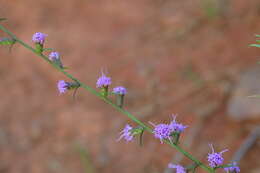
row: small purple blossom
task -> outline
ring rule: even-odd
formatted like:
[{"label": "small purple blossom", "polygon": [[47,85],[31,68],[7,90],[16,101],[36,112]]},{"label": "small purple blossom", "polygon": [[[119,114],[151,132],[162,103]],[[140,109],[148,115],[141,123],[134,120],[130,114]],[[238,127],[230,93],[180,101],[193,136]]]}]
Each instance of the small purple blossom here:
[{"label": "small purple blossom", "polygon": [[240,172],[240,168],[238,167],[236,162],[233,162],[231,167],[224,168],[224,170],[228,173],[236,173]]},{"label": "small purple blossom", "polygon": [[60,93],[61,94],[65,93],[68,89],[69,87],[69,83],[64,81],[65,80],[60,80],[57,85],[58,89]]},{"label": "small purple blossom", "polygon": [[121,140],[123,138],[128,142],[133,140],[133,134],[132,133],[133,127],[129,126],[131,125],[126,124],[126,125],[122,131],[119,133],[121,134],[117,141]]},{"label": "small purple blossom", "polygon": [[125,95],[127,92],[126,88],[122,87],[123,86],[119,86],[114,88],[113,89],[113,93],[121,95]]},{"label": "small purple blossom", "polygon": [[208,157],[208,160],[210,167],[214,168],[223,164],[224,158],[222,156],[223,153],[229,150],[227,149],[226,149],[218,153],[214,151],[213,145],[211,144],[210,143],[211,150],[212,148],[212,153],[209,153],[207,159]]},{"label": "small purple blossom", "polygon": [[176,121],[176,117],[177,116],[173,115],[173,119],[170,124],[171,129],[172,127],[173,132],[181,133],[182,132],[186,129],[185,128],[189,127],[184,125],[180,123],[177,123]]},{"label": "small purple blossom", "polygon": [[48,57],[49,57],[49,60],[54,61],[56,61],[60,59],[60,56],[58,52],[51,52]]},{"label": "small purple blossom", "polygon": [[60,56],[58,52],[51,52],[48,57],[50,58],[48,59],[57,65],[61,68],[63,68],[63,65],[60,59]]},{"label": "small purple blossom", "polygon": [[161,124],[155,125],[152,123],[151,123],[154,127],[153,133],[155,137],[155,138],[159,138],[162,144],[164,139],[169,139],[171,142],[173,135],[174,137],[174,133],[178,133],[178,137],[177,135],[175,143],[176,142],[178,142],[179,136],[180,133],[184,131],[184,129],[188,127],[176,122],[176,116],[174,116],[172,122],[171,120],[170,124]]},{"label": "small purple blossom", "polygon": [[172,129],[168,124],[160,124],[156,125],[150,122],[154,127],[153,133],[155,138],[161,139],[160,140],[162,144],[163,142],[164,139],[169,139],[169,140],[171,139]]},{"label": "small purple blossom", "polygon": [[36,43],[43,45],[45,41],[45,39],[47,35],[40,32],[38,32],[34,34],[32,38],[32,40],[35,44]]},{"label": "small purple blossom", "polygon": [[96,81],[96,86],[97,88],[108,87],[110,84],[111,86],[112,81],[111,83],[111,78],[106,76],[103,72],[102,75],[102,76],[98,78],[97,83]]},{"label": "small purple blossom", "polygon": [[171,163],[169,163],[168,166],[168,168],[171,168],[176,169],[176,173],[186,173],[186,170],[183,166],[179,165],[175,165]]}]

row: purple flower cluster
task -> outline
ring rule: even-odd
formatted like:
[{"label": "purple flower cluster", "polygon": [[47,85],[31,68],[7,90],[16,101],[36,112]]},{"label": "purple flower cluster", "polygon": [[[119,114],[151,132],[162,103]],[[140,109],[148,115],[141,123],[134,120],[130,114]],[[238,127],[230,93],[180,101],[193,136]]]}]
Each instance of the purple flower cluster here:
[{"label": "purple flower cluster", "polygon": [[224,151],[218,152],[218,153],[214,151],[213,145],[212,144],[210,145],[212,152],[213,153],[209,153],[207,158],[209,163],[210,167],[214,168],[223,164],[224,158],[222,156],[223,153],[227,151],[228,151],[228,149],[222,150]]},{"label": "purple flower cluster", "polygon": [[154,137],[160,139],[160,140],[162,144],[164,139],[168,139],[171,140],[172,134],[176,133],[180,133],[184,131],[185,127],[186,128],[188,127],[176,122],[176,116],[174,116],[174,119],[169,123],[171,124],[164,124],[164,123],[156,125],[152,123],[151,123],[154,127],[153,134],[154,132]]},{"label": "purple flower cluster", "polygon": [[37,44],[43,45],[45,41],[45,39],[47,35],[40,32],[38,32],[34,34],[32,38],[32,41],[35,43],[39,43]]},{"label": "purple flower cluster", "polygon": [[61,68],[63,68],[63,65],[60,58],[60,54],[57,52],[51,52],[48,57],[50,61],[51,61],[57,65]]},{"label": "purple flower cluster", "polygon": [[60,59],[60,56],[58,52],[51,52],[49,55],[49,60],[54,61],[56,61]]},{"label": "purple flower cluster", "polygon": [[96,81],[96,86],[97,88],[108,87],[110,84],[111,86],[112,81],[111,83],[111,78],[106,76],[103,72],[102,75],[102,76],[98,78],[97,83]]},{"label": "purple flower cluster", "polygon": [[131,125],[126,124],[126,125],[122,131],[119,133],[121,134],[117,141],[121,140],[123,138],[128,142],[133,140],[133,132],[132,134],[133,127],[129,126]]},{"label": "purple flower cluster", "polygon": [[176,169],[176,173],[186,173],[187,172],[185,168],[183,166],[179,165],[175,165],[171,163],[169,163],[168,166],[168,168],[171,168]]},{"label": "purple flower cluster", "polygon": [[69,83],[64,81],[65,80],[62,80],[58,81],[58,82],[57,86],[60,94],[62,94],[66,92],[69,88],[70,84]]},{"label": "purple flower cluster", "polygon": [[228,173],[239,173],[240,172],[240,168],[238,167],[236,162],[233,162],[231,167],[224,168],[224,170]]},{"label": "purple flower cluster", "polygon": [[57,87],[60,94],[62,94],[66,92],[68,90],[76,89],[80,87],[80,84],[77,82],[66,82],[63,80],[59,80],[57,84]]},{"label": "purple flower cluster", "polygon": [[121,95],[125,95],[127,92],[126,88],[122,87],[123,86],[120,86],[113,88],[113,93],[116,94]]},{"label": "purple flower cluster", "polygon": [[167,124],[160,124],[156,125],[152,123],[151,123],[154,127],[153,134],[154,132],[154,137],[159,139],[161,142],[162,144],[163,142],[164,139],[168,139],[170,140],[172,132],[172,128]]}]

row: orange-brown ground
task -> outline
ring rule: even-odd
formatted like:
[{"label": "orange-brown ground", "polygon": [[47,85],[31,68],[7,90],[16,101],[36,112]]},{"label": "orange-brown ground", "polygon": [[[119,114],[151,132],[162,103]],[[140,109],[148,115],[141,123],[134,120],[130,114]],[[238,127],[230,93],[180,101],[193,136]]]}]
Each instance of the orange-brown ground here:
[{"label": "orange-brown ground", "polygon": [[[84,0],[64,1],[0,0],[0,17],[9,18],[3,24],[20,38],[31,44],[32,33],[41,32],[48,34],[46,45],[60,52],[64,64],[69,67],[69,71],[80,79],[93,87],[102,68],[113,78],[113,86],[120,85],[127,86],[129,93],[126,98],[126,108],[145,122],[151,121],[157,123],[170,120],[170,113],[178,113],[178,120],[190,126],[183,135],[183,147],[204,161],[209,148],[207,143],[213,143],[218,150],[231,149],[223,155],[228,161],[255,125],[259,124],[259,119],[236,121],[228,117],[226,112],[228,100],[241,72],[255,64],[260,56],[260,49],[250,48],[248,44],[254,42],[254,34],[260,33],[260,0],[197,0],[189,1],[167,0]],[[0,110],[0,173],[68,173],[77,172],[100,173],[162,173],[172,159],[187,164],[191,162],[182,158],[176,151],[154,139],[150,134],[144,134],[144,147],[139,147],[138,142],[128,143],[115,141],[118,137],[118,133],[126,123],[133,124],[125,117],[86,91],[80,89],[74,101],[71,93],[59,96],[56,87],[57,80],[66,78],[30,52],[17,44],[9,54],[7,47],[0,47],[0,87],[1,91]],[[259,146],[257,143],[241,161],[241,172],[260,173]],[[6,36],[1,30],[0,37]]]}]

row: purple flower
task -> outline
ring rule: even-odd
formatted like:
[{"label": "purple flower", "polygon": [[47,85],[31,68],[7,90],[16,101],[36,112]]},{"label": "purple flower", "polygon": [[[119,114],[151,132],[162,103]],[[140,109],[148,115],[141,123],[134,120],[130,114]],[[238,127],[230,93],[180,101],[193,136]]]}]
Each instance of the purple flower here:
[{"label": "purple flower", "polygon": [[125,88],[121,86],[117,86],[119,87],[115,87],[113,90],[113,93],[121,95],[125,95],[127,92],[126,88]]},{"label": "purple flower", "polygon": [[49,60],[56,64],[57,65],[61,68],[63,68],[63,65],[60,59],[60,56],[58,52],[51,52],[49,55]]},{"label": "purple flower", "polygon": [[227,149],[226,149],[218,153],[214,151],[213,145],[211,144],[210,143],[211,150],[212,148],[212,153],[209,153],[207,159],[208,157],[208,160],[210,167],[214,168],[223,164],[224,158],[222,156],[223,153],[229,150]]},{"label": "purple flower", "polygon": [[154,127],[153,133],[155,138],[161,139],[160,140],[162,144],[164,139],[169,139],[169,140],[171,139],[172,129],[168,124],[162,124],[154,125],[154,124],[150,122]]},{"label": "purple flower", "polygon": [[62,94],[64,93],[69,89],[70,85],[69,83],[64,81],[65,80],[60,80],[57,85],[58,89],[61,95]]},{"label": "purple flower", "polygon": [[236,162],[233,162],[231,167],[224,168],[225,171],[229,173],[236,173],[240,172],[240,168],[238,167]]},{"label": "purple flower", "polygon": [[96,86],[97,88],[108,87],[110,84],[111,86],[112,81],[111,83],[111,78],[106,76],[103,72],[102,75],[102,76],[98,78],[97,83],[96,81]]},{"label": "purple flower", "polygon": [[47,35],[40,32],[38,32],[34,34],[32,38],[32,40],[35,44],[36,43],[43,45],[45,41],[45,39]]},{"label": "purple flower", "polygon": [[176,120],[176,115],[173,115],[173,119],[170,124],[171,129],[172,127],[173,132],[181,133],[182,132],[186,129],[185,128],[189,127],[184,125],[180,123],[177,123]]},{"label": "purple flower", "polygon": [[51,52],[49,55],[49,60],[54,61],[56,61],[60,59],[59,53],[57,52]]},{"label": "purple flower", "polygon": [[121,140],[123,138],[128,142],[133,140],[133,136],[132,131],[133,129],[130,125],[126,124],[126,125],[122,131],[119,133],[121,134],[117,141]]},{"label": "purple flower", "polygon": [[176,169],[176,173],[186,173],[186,170],[183,166],[179,165],[175,165],[171,163],[169,163],[168,166],[168,168],[171,168]]}]

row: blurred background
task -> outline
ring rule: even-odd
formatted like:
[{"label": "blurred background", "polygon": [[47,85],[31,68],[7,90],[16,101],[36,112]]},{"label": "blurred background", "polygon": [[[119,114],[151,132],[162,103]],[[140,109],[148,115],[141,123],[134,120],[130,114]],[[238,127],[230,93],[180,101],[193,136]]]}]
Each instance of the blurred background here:
[{"label": "blurred background", "polygon": [[[70,1],[24,0],[0,0],[0,17],[8,18],[3,24],[25,42],[32,45],[31,38],[36,31],[48,34],[45,47],[53,48],[60,53],[64,65],[70,67],[68,71],[93,88],[103,68],[112,79],[113,86],[124,85],[128,90],[124,107],[145,122],[161,123],[170,121],[172,112],[178,114],[177,120],[190,127],[182,135],[181,146],[206,163],[206,155],[210,152],[209,143],[213,143],[217,152],[229,148],[224,155],[226,164],[240,151],[241,163],[241,172],[260,173],[259,140],[255,129],[260,123],[260,100],[246,96],[260,94],[260,68],[258,64],[260,49],[247,46],[255,41],[255,34],[260,34],[260,0],[194,0],[190,1],[170,0],[78,0]],[[140,147],[137,140],[131,143],[115,142],[126,123],[134,125],[129,119],[81,88],[73,101],[72,92],[59,96],[56,86],[58,80],[69,80],[60,73],[17,43],[10,54],[6,46],[0,46],[0,87],[1,91],[0,110],[0,173],[70,173],[74,172],[91,173],[169,173],[174,171],[166,169],[169,162],[187,165],[191,163],[176,151],[154,139],[150,134],[144,134],[144,146]],[[243,155],[240,149],[241,145],[249,139],[249,144]],[[6,37],[4,33],[0,30],[0,37]],[[205,172],[199,168],[197,172]]]}]

